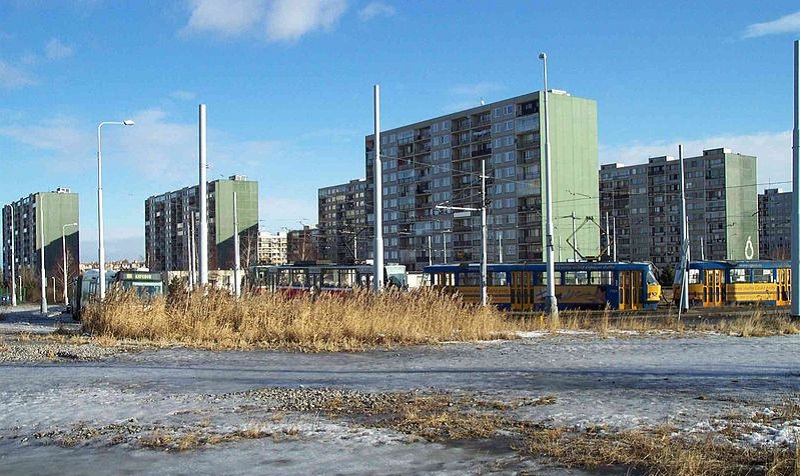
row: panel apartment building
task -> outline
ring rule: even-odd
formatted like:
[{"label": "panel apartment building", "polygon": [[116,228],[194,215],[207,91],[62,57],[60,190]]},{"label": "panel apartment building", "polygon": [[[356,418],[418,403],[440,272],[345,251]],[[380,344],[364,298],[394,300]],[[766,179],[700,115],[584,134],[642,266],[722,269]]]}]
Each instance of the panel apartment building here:
[{"label": "panel apartment building", "polygon": [[258,260],[259,264],[264,264],[283,265],[287,264],[287,234],[283,232],[279,232],[275,234],[265,231],[260,231],[258,245]]},{"label": "panel apartment building", "polygon": [[367,259],[367,250],[373,237],[372,227],[367,228],[367,211],[365,199],[366,195],[367,183],[365,179],[356,179],[346,183],[318,189],[318,243],[321,258],[336,263],[349,264]]},{"label": "panel apartment building", "polygon": [[[3,241],[3,280],[7,281],[11,274],[12,211],[13,209],[13,233],[15,269],[18,277],[20,271],[27,269],[38,277],[41,268],[40,251],[44,242],[45,275],[49,277],[56,277],[57,289],[63,289],[64,245],[66,249],[67,268],[69,281],[78,274],[80,258],[79,245],[79,228],[75,224],[79,223],[79,202],[77,193],[73,193],[67,188],[59,188],[52,192],[40,192],[31,194],[8,205],[4,205],[2,211]],[[62,244],[62,233],[65,240]]]},{"label": "panel apartment building", "polygon": [[[684,158],[691,259],[724,260],[758,259],[759,243],[757,218],[756,157],[734,153],[729,148],[703,150],[702,156]],[[680,161],[668,156],[649,158],[647,163],[637,165],[605,164],[600,169],[600,212],[604,218],[606,213],[615,218],[617,253],[618,260],[651,261],[658,267],[671,267],[679,262],[681,237],[680,218]]]},{"label": "panel apartment building", "polygon": [[[145,202],[145,242],[147,266],[153,271],[188,271],[191,258],[193,264],[198,263],[199,236],[199,187],[196,185],[150,197]],[[226,180],[222,179],[208,182],[208,269],[232,269],[234,265],[234,230],[233,199],[236,192],[238,216],[238,231],[240,239],[240,257],[242,267],[256,263],[258,243],[258,183],[240,175],[235,175]]]},{"label": "panel apartment building", "polygon": [[785,192],[780,189],[766,189],[763,194],[758,194],[758,214],[760,257],[764,259],[787,260],[791,258],[791,225],[792,203],[792,192]]},{"label": "panel apartment building", "polygon": [[[543,148],[540,111],[544,93],[539,91],[381,132],[385,260],[406,265],[411,270],[420,270],[429,263],[478,262],[480,258],[480,212],[440,210],[437,205],[472,208],[481,208],[481,164],[486,161],[490,262],[512,262],[542,262],[545,231],[545,204],[543,198]],[[561,90],[549,93],[553,197],[555,224],[554,244],[566,248],[566,241],[572,233],[572,216],[599,218],[598,191],[597,113],[595,101],[571,96]],[[367,189],[366,204],[369,222],[373,223],[374,135],[365,138]],[[587,226],[579,230],[577,240],[581,254],[587,256],[599,254],[599,236],[597,230]]]}]

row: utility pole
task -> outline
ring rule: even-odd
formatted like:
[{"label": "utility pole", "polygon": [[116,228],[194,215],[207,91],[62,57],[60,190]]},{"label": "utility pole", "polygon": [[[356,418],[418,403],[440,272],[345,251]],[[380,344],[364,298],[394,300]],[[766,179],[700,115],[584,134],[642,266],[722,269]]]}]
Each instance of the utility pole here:
[{"label": "utility pole", "polygon": [[613,241],[613,256],[612,258],[613,262],[617,262],[617,245],[616,224],[616,216],[612,217]]},{"label": "utility pole", "polygon": [[445,231],[442,231],[443,251],[443,264],[447,264],[447,256],[446,235]]},{"label": "utility pole", "polygon": [[239,230],[238,223],[238,214],[237,193],[233,191],[233,221],[234,243],[234,291],[237,298],[241,296],[240,255]]},{"label": "utility pole", "polygon": [[11,297],[11,307],[17,307],[17,297],[16,295],[17,289],[15,277],[15,269],[16,265],[15,256],[14,225],[14,208],[12,204],[9,204],[10,212],[11,235],[10,250],[10,256],[11,264],[10,262],[11,281],[10,285]]},{"label": "utility pole", "polygon": [[39,216],[37,227],[39,232],[40,240],[40,276],[41,296],[40,313],[47,316],[46,282],[45,267],[45,254],[44,250],[45,244],[43,206],[42,200],[43,194],[39,193],[37,197],[37,213]]},{"label": "utility pole", "polygon": [[428,252],[428,256],[429,266],[433,264],[432,247],[432,236],[428,234],[427,238]]},{"label": "utility pole", "polygon": [[488,236],[487,213],[486,176],[486,161],[485,157],[482,161],[481,188],[481,205],[479,208],[471,207],[464,207],[441,205],[436,205],[435,208],[440,209],[467,211],[481,211],[481,251],[480,274],[480,285],[481,305],[484,306],[488,304],[487,274],[488,252]]},{"label": "utility pole", "polygon": [[[793,142],[793,189],[791,226],[792,230],[791,241],[791,271],[793,279],[800,276],[800,163],[800,40],[794,40],[794,115]],[[796,318],[800,317],[800,285],[794,284],[791,288],[791,317]]]},{"label": "utility pole", "polygon": [[208,283],[208,224],[207,201],[207,167],[206,144],[206,104],[199,104],[199,182],[198,187],[200,220],[199,233],[199,284],[205,287]]},{"label": "utility pole", "polygon": [[545,173],[546,177],[545,184],[546,218],[546,257],[547,279],[547,293],[549,313],[553,318],[558,318],[558,308],[557,299],[555,293],[555,283],[554,250],[553,239],[552,180],[551,159],[549,134],[550,130],[549,119],[547,72],[547,54],[543,52],[538,56],[543,62],[543,79],[544,83],[543,100],[544,117],[545,165]]},{"label": "utility pole", "polygon": [[681,261],[681,293],[679,311],[678,315],[680,319],[680,313],[689,309],[688,294],[688,273],[690,262],[689,236],[688,229],[688,219],[686,211],[686,196],[685,187],[684,164],[681,144],[678,148],[680,175],[681,205],[681,226],[682,240],[681,244],[682,252]]},{"label": "utility pole", "polygon": [[605,253],[607,257],[610,257],[611,248],[610,241],[610,223],[609,212],[606,212],[606,227],[605,231],[606,239],[606,253]]},{"label": "utility pole", "polygon": [[374,84],[374,91],[374,200],[374,250],[373,261],[374,265],[373,276],[374,292],[379,292],[383,289],[384,273],[384,253],[382,221],[382,165],[380,131],[380,88],[378,84]]},{"label": "utility pole", "polygon": [[499,230],[498,235],[499,242],[498,247],[498,253],[499,263],[502,264],[503,262],[503,243],[502,245],[503,237],[503,232]]},{"label": "utility pole", "polygon": [[481,187],[481,227],[482,235],[481,258],[481,275],[480,279],[481,305],[485,307],[488,303],[488,285],[487,281],[488,273],[487,267],[488,261],[488,235],[487,212],[486,174],[486,157],[482,158]]}]

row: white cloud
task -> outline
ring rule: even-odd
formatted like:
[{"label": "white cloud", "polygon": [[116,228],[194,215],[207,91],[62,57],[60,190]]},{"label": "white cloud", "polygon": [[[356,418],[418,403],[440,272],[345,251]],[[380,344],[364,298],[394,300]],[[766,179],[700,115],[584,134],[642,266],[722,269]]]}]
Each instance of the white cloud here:
[{"label": "white cloud", "polygon": [[178,90],[171,93],[170,96],[173,99],[187,101],[193,100],[196,98],[196,94],[192,92],[182,90]]},{"label": "white cloud", "polygon": [[791,130],[782,132],[763,132],[741,135],[722,135],[699,139],[667,142],[639,143],[614,146],[601,146],[599,152],[601,163],[612,163],[617,162],[630,165],[646,162],[647,158],[666,155],[677,157],[678,143],[682,144],[684,157],[700,156],[705,149],[726,147],[737,153],[758,156],[758,178],[759,188],[781,187],[785,189],[791,189]]},{"label": "white cloud", "polygon": [[786,15],[772,21],[752,24],[747,26],[743,35],[744,38],[750,38],[776,34],[791,33],[800,33],[800,11]]},{"label": "white cloud", "polygon": [[66,58],[74,54],[74,48],[61,42],[60,40],[54,38],[49,40],[45,47],[45,58],[52,60],[56,60]]},{"label": "white cloud", "polygon": [[18,89],[23,87],[32,85],[37,83],[33,76],[28,72],[25,69],[15,66],[0,59],[0,88],[9,89]]},{"label": "white cloud", "polygon": [[263,16],[265,5],[264,0],[191,0],[191,14],[185,31],[192,32],[210,32],[226,36],[235,36],[250,31]]},{"label": "white cloud", "polygon": [[275,0],[267,17],[267,37],[272,41],[294,41],[307,33],[321,28],[326,29],[331,29],[346,10],[346,0]]},{"label": "white cloud", "polygon": [[374,18],[382,16],[385,17],[390,17],[396,14],[396,9],[392,6],[379,1],[375,1],[368,4],[358,12],[359,18],[363,21],[368,21]]},{"label": "white cloud", "polygon": [[24,126],[26,125],[0,126],[0,135],[11,138],[20,143],[42,150],[56,152],[66,157],[86,156],[87,150],[91,151],[91,146],[86,144],[93,144],[91,130],[83,130],[78,121],[68,117],[53,117],[35,125]]},{"label": "white cloud", "polygon": [[277,42],[294,41],[306,34],[319,29],[328,30],[332,28],[343,14],[347,6],[346,0],[191,0],[190,5],[191,12],[188,24],[183,28],[182,33],[203,33],[208,32],[227,37],[247,36],[252,35],[260,36],[264,35],[267,40]]}]

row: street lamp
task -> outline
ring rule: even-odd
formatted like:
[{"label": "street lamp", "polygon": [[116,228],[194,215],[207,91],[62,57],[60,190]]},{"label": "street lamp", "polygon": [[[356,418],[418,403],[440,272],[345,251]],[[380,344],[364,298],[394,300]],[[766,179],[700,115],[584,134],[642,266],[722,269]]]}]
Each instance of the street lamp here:
[{"label": "street lamp", "polygon": [[558,317],[557,299],[555,293],[555,280],[553,234],[552,199],[552,180],[549,132],[550,132],[548,100],[547,67],[547,54],[543,52],[538,56],[543,62],[543,79],[544,83],[543,100],[544,117],[545,163],[546,185],[545,184],[546,218],[546,257],[547,279],[547,293],[549,308],[549,314],[554,317]]},{"label": "street lamp", "polygon": [[133,120],[128,119],[123,121],[108,121],[100,122],[97,129],[98,147],[97,153],[98,167],[98,201],[97,205],[98,211],[98,241],[99,281],[100,301],[104,300],[106,288],[105,275],[104,233],[103,220],[102,182],[102,166],[101,143],[101,129],[103,125],[115,125],[132,126],[135,124]]},{"label": "street lamp", "polygon": [[73,226],[77,227],[79,223],[71,223],[62,225],[62,245],[63,267],[63,277],[64,295],[63,293],[65,307],[69,305],[68,298],[68,286],[67,259],[66,254],[65,235],[65,231],[66,227]]}]

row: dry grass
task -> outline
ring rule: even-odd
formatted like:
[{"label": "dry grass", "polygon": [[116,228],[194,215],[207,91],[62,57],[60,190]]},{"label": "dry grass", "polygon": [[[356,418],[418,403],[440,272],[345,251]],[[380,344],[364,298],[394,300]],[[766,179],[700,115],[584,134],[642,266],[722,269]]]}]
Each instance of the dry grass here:
[{"label": "dry grass", "polygon": [[278,294],[248,295],[237,300],[227,293],[211,290],[182,295],[170,301],[160,298],[146,304],[130,293],[110,293],[104,303],[91,305],[84,314],[83,330],[106,340],[135,339],[168,345],[174,343],[211,348],[288,348],[309,351],[357,350],[378,345],[397,345],[452,341],[470,341],[512,336],[513,332],[521,328],[517,321],[508,319],[496,309],[465,304],[458,297],[425,289],[413,292],[389,291],[376,295],[366,290],[355,292],[348,296],[323,294],[313,300],[307,296],[290,299]]},{"label": "dry grass", "polygon": [[566,330],[578,330],[593,331],[604,337],[613,332],[625,331],[648,332],[669,331],[680,334],[689,331],[710,332],[747,337],[757,337],[800,333],[800,326],[785,314],[759,307],[749,309],[743,308],[731,310],[731,315],[726,316],[724,310],[710,309],[702,311],[704,319],[697,316],[701,311],[686,316],[679,320],[676,313],[660,313],[636,311],[612,311],[608,309],[601,312],[596,311],[576,310],[561,311],[559,316],[554,319],[542,314],[515,314],[523,327],[529,330],[551,331]]}]

